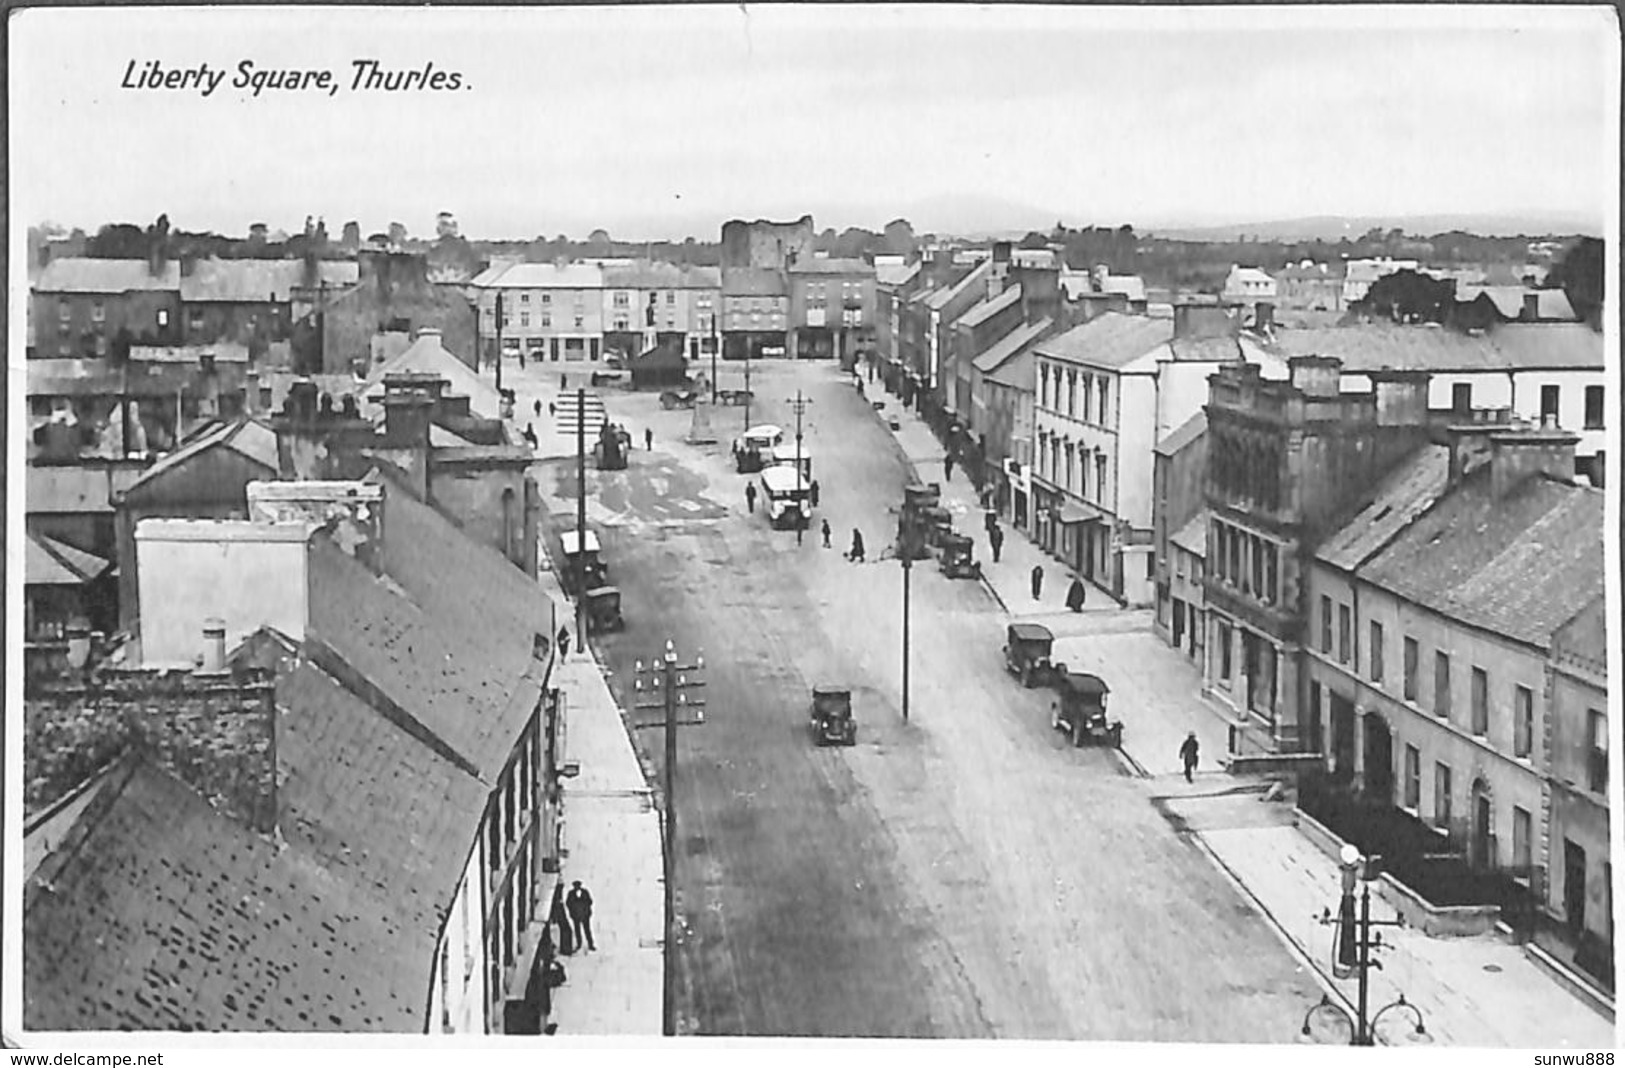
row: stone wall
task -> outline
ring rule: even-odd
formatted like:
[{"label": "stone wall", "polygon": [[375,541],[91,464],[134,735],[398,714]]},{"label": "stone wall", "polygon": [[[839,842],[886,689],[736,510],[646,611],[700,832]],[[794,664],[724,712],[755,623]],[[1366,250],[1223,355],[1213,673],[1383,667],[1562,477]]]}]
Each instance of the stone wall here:
[{"label": "stone wall", "polygon": [[250,670],[234,674],[205,676],[176,671],[108,674],[38,692],[26,702],[24,751],[25,807],[31,813],[51,804],[126,749],[136,746],[219,808],[264,834],[274,829],[276,807],[275,688],[269,672]]}]

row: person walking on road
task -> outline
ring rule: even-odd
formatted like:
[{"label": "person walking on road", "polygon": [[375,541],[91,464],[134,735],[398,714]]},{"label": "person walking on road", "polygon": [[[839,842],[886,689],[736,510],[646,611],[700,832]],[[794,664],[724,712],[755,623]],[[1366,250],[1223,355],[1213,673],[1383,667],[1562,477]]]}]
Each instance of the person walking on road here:
[{"label": "person walking on road", "polygon": [[1086,588],[1081,579],[1075,576],[1068,591],[1066,602],[1068,608],[1074,612],[1082,612],[1086,599]]},{"label": "person walking on road", "polygon": [[596,950],[591,924],[593,901],[591,894],[585,889],[580,880],[572,882],[572,888],[565,898],[565,906],[570,918],[576,939],[578,944],[584,943],[588,951]]},{"label": "person walking on road", "polygon": [[523,438],[534,451],[538,446],[538,438],[531,423],[528,423],[522,435]]},{"label": "person walking on road", "polygon": [[944,483],[951,481],[954,463],[953,455],[951,453],[944,455]]},{"label": "person walking on road", "polygon": [[571,639],[569,631],[566,627],[562,627],[558,633],[557,642],[560,658],[567,657],[569,650]]},{"label": "person walking on road", "polygon": [[534,400],[533,409],[535,416],[540,417],[541,403],[540,399]]},{"label": "person walking on road", "polygon": [[852,534],[852,540],[849,558],[852,562],[865,562],[865,548],[861,533],[858,529],[854,528]]},{"label": "person walking on road", "polygon": [[810,482],[809,491],[809,498],[812,507],[816,508],[819,506],[820,494],[820,487],[816,479]]},{"label": "person walking on road", "polygon": [[653,435],[652,428],[646,428],[645,433],[646,451],[652,451],[652,439]]},{"label": "person walking on road", "polygon": [[1199,757],[1199,743],[1195,732],[1191,730],[1181,746],[1179,753],[1182,762],[1184,776],[1188,782],[1193,782],[1193,772],[1197,765]]},{"label": "person walking on road", "polygon": [[821,526],[822,544],[825,549],[831,547],[831,529],[827,518],[821,521]]},{"label": "person walking on road", "polygon": [[1040,565],[1034,565],[1031,574],[1031,591],[1033,599],[1036,601],[1040,599],[1044,576],[1042,566]]},{"label": "person walking on road", "polygon": [[988,535],[993,563],[999,563],[1004,539],[1004,535],[1000,527],[995,525],[990,528]]},{"label": "person walking on road", "polygon": [[747,502],[748,511],[753,515],[757,496],[757,492],[754,483],[747,483],[745,494]]}]

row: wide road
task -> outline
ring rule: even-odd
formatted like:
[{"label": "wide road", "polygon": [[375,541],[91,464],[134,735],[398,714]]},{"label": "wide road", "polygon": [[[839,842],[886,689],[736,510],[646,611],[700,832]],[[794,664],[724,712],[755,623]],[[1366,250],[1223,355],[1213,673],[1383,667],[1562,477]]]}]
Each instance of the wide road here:
[{"label": "wide road", "polygon": [[[803,545],[745,510],[744,477],[733,473],[726,446],[746,418],[741,408],[715,409],[716,446],[683,443],[692,413],[661,411],[652,395],[605,394],[612,415],[624,419],[639,447],[627,472],[589,474],[589,521],[601,534],[630,624],[626,633],[597,640],[618,695],[629,706],[633,663],[673,640],[686,658],[704,652],[708,680],[706,722],[679,732],[680,908],[688,929],[681,962],[683,1031],[719,1035],[1071,1038],[1124,1040],[1290,1042],[1319,991],[1229,884],[1149,803],[1147,790],[1104,751],[1070,749],[1049,728],[1046,697],[1020,688],[1001,668],[1002,614],[977,582],[945,580],[932,565],[914,569],[910,722],[900,715],[901,569],[894,560],[854,566],[841,558],[854,526],[862,529],[872,561],[888,541],[907,468],[891,436],[830,364],[754,364],[755,421],[794,427],[787,400],[799,389],[812,399],[804,424],[823,505]],[[854,688],[860,738],[852,749],[815,747],[806,726],[811,687],[818,681],[842,681]],[[571,463],[543,468],[543,492],[569,525],[576,485]],[[640,730],[637,742],[659,768],[662,732]],[[834,549],[820,547],[817,518],[834,527]],[[645,426],[655,430],[654,452],[641,449]]]}]

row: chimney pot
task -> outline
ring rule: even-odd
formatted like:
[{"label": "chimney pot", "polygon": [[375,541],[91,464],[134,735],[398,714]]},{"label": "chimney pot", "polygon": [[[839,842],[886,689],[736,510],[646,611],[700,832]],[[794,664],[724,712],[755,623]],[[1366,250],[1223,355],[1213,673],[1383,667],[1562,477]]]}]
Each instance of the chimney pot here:
[{"label": "chimney pot", "polygon": [[224,621],[218,618],[209,618],[204,621],[203,630],[203,651],[201,659],[200,673],[209,674],[219,674],[225,671],[225,637],[226,629]]}]

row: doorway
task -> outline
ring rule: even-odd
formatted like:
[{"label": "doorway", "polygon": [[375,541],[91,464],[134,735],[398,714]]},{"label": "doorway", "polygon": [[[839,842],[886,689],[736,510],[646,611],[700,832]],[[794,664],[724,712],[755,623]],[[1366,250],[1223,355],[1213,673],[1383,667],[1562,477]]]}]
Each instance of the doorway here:
[{"label": "doorway", "polygon": [[1571,933],[1578,937],[1585,929],[1585,888],[1587,872],[1587,859],[1585,850],[1571,840],[1564,839],[1564,888],[1563,892],[1565,921]]},{"label": "doorway", "polygon": [[1333,776],[1340,781],[1347,781],[1352,778],[1354,769],[1355,731],[1354,705],[1351,701],[1334,690],[1328,688],[1333,762]]},{"label": "doorway", "polygon": [[1493,839],[1491,831],[1492,807],[1488,786],[1482,779],[1476,779],[1472,789],[1472,833],[1470,851],[1470,862],[1477,867],[1489,867],[1493,862]]},{"label": "doorway", "polygon": [[1391,731],[1383,717],[1374,713],[1368,713],[1365,717],[1365,740],[1364,785],[1366,795],[1384,805],[1392,805],[1394,776]]}]

